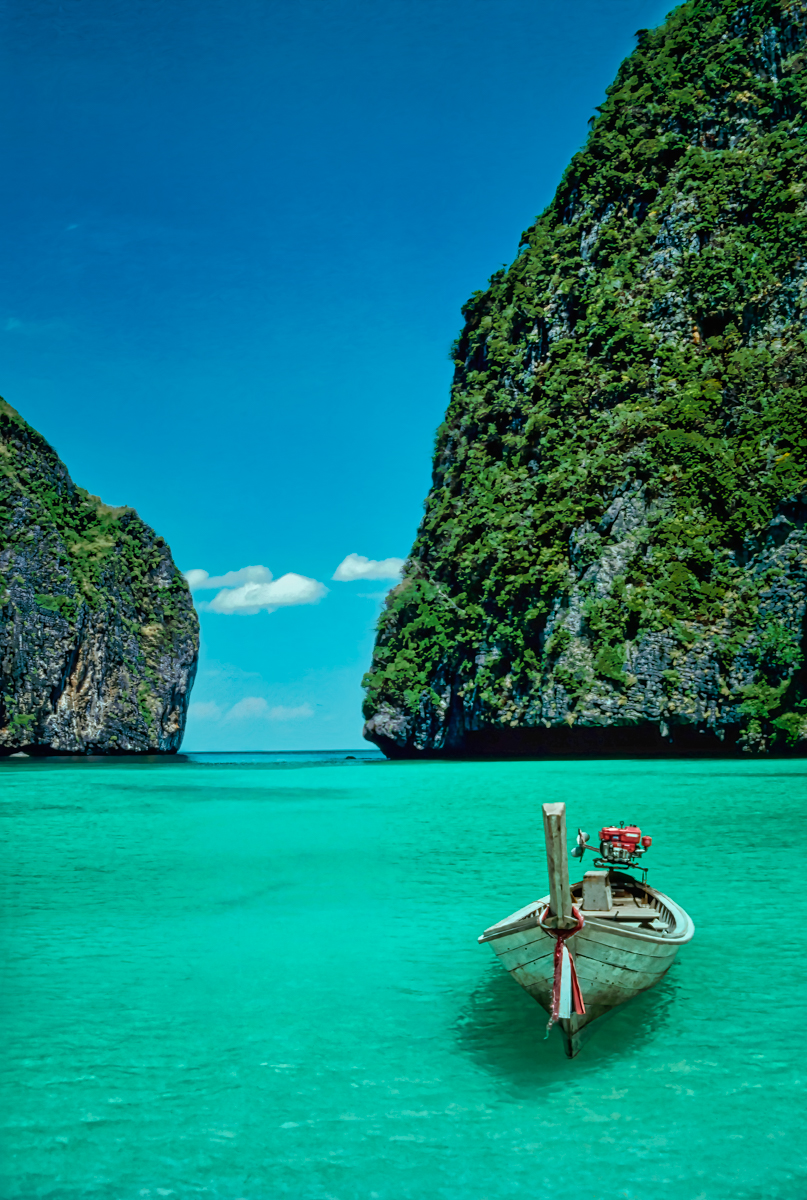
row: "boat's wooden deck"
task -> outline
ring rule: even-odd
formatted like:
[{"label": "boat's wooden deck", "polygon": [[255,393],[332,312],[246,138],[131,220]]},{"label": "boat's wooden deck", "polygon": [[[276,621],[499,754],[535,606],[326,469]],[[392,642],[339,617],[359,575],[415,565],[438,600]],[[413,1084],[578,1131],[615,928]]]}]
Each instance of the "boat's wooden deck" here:
[{"label": "boat's wooden deck", "polygon": [[[631,922],[640,925],[649,924],[658,931],[667,929],[672,923],[671,914],[664,915],[652,898],[644,891],[622,889],[613,891],[613,902],[611,910],[579,909],[586,920],[605,920],[619,922]],[[571,889],[574,899],[579,902],[582,892],[582,884],[575,884]]]}]

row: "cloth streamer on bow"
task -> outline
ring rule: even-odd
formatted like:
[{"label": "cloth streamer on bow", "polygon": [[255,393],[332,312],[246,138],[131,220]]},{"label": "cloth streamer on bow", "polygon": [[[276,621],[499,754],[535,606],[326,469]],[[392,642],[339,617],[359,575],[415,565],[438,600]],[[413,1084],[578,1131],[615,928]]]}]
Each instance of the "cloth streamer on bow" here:
[{"label": "cloth streamer on bow", "polygon": [[548,928],[543,924],[549,912],[548,906],[539,917],[539,925],[549,935],[555,939],[554,962],[554,975],[550,1018],[547,1025],[547,1035],[554,1023],[561,1019],[571,1017],[572,1009],[579,1015],[585,1014],[585,1007],[572,954],[566,945],[566,940],[576,934],[584,927],[585,921],[577,907],[572,905],[572,913],[578,924],[573,928],[564,930]]}]

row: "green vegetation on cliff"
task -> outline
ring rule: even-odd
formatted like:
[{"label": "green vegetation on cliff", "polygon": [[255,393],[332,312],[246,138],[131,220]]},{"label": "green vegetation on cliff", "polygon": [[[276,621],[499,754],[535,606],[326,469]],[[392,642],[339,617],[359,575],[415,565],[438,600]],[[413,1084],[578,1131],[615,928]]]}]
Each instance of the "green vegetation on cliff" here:
[{"label": "green vegetation on cliff", "polygon": [[751,749],[797,741],[807,734],[807,692],[803,675],[804,493],[807,486],[807,12],[801,0],[688,0],[657,30],[643,32],[600,109],[584,149],[572,159],[550,207],[523,236],[519,257],[464,306],[465,326],[453,349],[456,371],[448,413],[437,435],[433,485],[405,576],[382,614],[365,707],[376,740],[425,750],[451,744],[449,708],[460,714],[456,747],[467,746],[467,731],[492,726],[700,724]]},{"label": "green vegetation on cliff", "polygon": [[[177,599],[187,597],[187,585],[178,571],[168,587],[157,594],[150,586],[150,575],[159,566],[165,541],[155,536],[150,545],[143,545],[142,524],[132,508],[109,506],[70,481],[56,452],[7,402],[0,397],[0,554],[9,551],[15,543],[30,541],[36,536],[35,528],[55,528],[63,541],[69,574],[77,595],[37,595],[37,602],[75,622],[81,599],[94,610],[105,605],[104,572],[112,562],[128,576],[140,611],[161,627],[179,614]],[[20,458],[13,434],[21,435],[36,447],[37,455]],[[28,497],[27,524],[15,524],[14,514],[20,495]]]}]

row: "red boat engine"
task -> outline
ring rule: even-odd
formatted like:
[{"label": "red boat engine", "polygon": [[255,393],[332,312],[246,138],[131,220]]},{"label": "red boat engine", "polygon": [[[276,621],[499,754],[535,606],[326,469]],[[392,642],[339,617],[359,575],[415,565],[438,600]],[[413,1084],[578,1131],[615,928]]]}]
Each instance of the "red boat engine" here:
[{"label": "red boat engine", "polygon": [[619,828],[612,826],[602,828],[599,833],[600,843],[600,856],[607,862],[628,865],[633,858],[643,856],[652,844],[652,838],[642,835],[641,830],[638,826],[621,824]]},{"label": "red boat engine", "polygon": [[[599,856],[595,861],[596,866],[609,867],[613,866],[632,867],[640,867],[642,858],[652,845],[652,837],[643,834],[637,825],[626,825],[622,821],[619,826],[605,826],[599,830]],[[577,845],[572,851],[572,857],[583,858],[586,849],[595,850],[589,844],[589,835],[578,829]]]}]

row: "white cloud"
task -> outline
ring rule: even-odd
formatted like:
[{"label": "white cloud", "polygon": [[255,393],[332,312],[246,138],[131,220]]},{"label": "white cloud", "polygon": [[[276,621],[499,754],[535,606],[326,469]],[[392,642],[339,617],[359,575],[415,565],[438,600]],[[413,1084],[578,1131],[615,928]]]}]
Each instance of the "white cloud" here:
[{"label": "white cloud", "polygon": [[268,709],[267,701],[261,697],[248,696],[238,701],[226,714],[227,720],[242,720],[265,716]]},{"label": "white cloud", "polygon": [[239,587],[220,591],[209,603],[208,608],[212,611],[225,614],[251,615],[263,610],[271,612],[280,607],[284,607],[318,603],[327,593],[328,589],[316,580],[293,573],[288,573],[269,583],[246,583]]},{"label": "white cloud", "polygon": [[309,704],[304,704],[296,706],[289,706],[279,705],[270,707],[266,717],[270,720],[283,721],[302,719],[308,718],[314,715],[314,711]]},{"label": "white cloud", "polygon": [[258,719],[272,721],[286,721],[304,719],[314,716],[314,709],[307,703],[296,705],[270,705],[265,698],[256,696],[247,696],[238,701],[227,710],[214,701],[192,702],[188,715],[198,720],[222,720],[235,722]]},{"label": "white cloud", "polygon": [[259,718],[274,721],[282,721],[303,719],[313,716],[313,710],[310,705],[287,706],[281,705],[270,706],[263,697],[245,697],[234,705],[226,714],[226,719],[230,721]]},{"label": "white cloud", "polygon": [[273,577],[272,573],[267,567],[255,565],[228,572],[220,576],[209,576],[207,571],[200,569],[192,569],[184,573],[191,591],[235,587],[248,583],[270,583]]},{"label": "white cloud", "polygon": [[363,579],[391,579],[398,578],[401,574],[405,560],[393,557],[382,560],[373,560],[352,552],[343,559],[332,576],[333,580],[346,582]]},{"label": "white cloud", "polygon": [[220,589],[210,601],[197,603],[198,609],[230,615],[253,615],[261,611],[274,612],[277,608],[318,603],[329,592],[325,585],[314,579],[290,572],[275,580],[267,567],[255,565],[212,577],[203,569],[191,569],[184,574],[192,591]]}]

